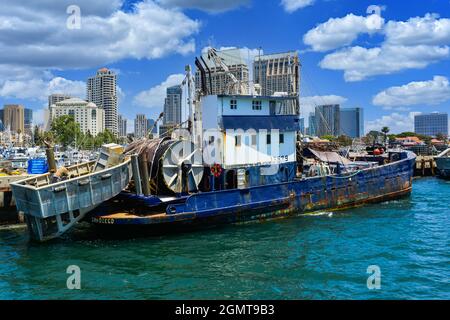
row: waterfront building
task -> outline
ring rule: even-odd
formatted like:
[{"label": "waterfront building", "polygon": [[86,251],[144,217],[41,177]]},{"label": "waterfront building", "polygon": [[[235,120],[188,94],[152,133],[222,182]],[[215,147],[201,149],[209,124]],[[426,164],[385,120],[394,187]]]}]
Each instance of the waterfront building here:
[{"label": "waterfront building", "polygon": [[4,105],[3,114],[3,124],[5,128],[9,128],[10,131],[16,133],[24,133],[25,121],[24,107],[21,105],[14,104]]},{"label": "waterfront building", "polygon": [[147,130],[149,133],[151,129],[152,130],[151,133],[156,134],[157,132],[157,128],[158,130],[157,126],[154,126],[155,122],[155,120],[151,119],[147,119]]},{"label": "waterfront building", "polygon": [[100,68],[95,76],[89,78],[87,82],[87,100],[94,103],[95,105],[104,110],[105,122],[105,128],[118,135],[118,117],[117,82],[117,77],[114,72],[106,68]]},{"label": "waterfront building", "polygon": [[123,116],[119,114],[118,117],[118,123],[119,137],[126,137],[127,135],[127,119]]},{"label": "waterfront building", "polygon": [[4,110],[2,109],[0,109],[0,131],[4,131],[5,128],[4,127],[3,120],[4,122],[3,114],[4,116]]},{"label": "waterfront building", "polygon": [[309,124],[308,131],[308,135],[312,136],[316,136],[317,135],[316,124],[316,119],[314,111],[309,114],[308,120]]},{"label": "waterfront building", "polygon": [[261,95],[268,96],[275,94],[277,92],[283,92],[293,96],[299,93],[299,61],[297,52],[285,52],[287,53],[282,53],[257,56],[253,64],[253,73],[254,83],[260,85],[261,89]]},{"label": "waterfront building", "polygon": [[[210,60],[207,53],[204,53],[201,58],[202,63],[206,70],[205,78],[207,91],[209,95],[226,94],[229,89],[232,82],[229,75],[225,73],[222,67],[215,65],[214,61]],[[228,68],[231,73],[235,76],[237,80],[241,82],[247,92],[248,92],[249,78],[249,68],[245,59],[240,49],[229,49],[225,50],[217,51],[217,55],[221,58],[223,62]],[[195,84],[196,88],[202,88],[202,80],[200,76],[200,71],[196,69],[195,78]]]},{"label": "waterfront building", "polygon": [[414,132],[418,134],[426,135],[431,136],[435,136],[439,134],[443,134],[448,136],[448,113],[442,113],[434,112],[436,113],[431,113],[415,115],[414,120]]},{"label": "waterfront building", "polygon": [[344,108],[340,109],[340,134],[345,135],[352,138],[360,138],[364,136],[364,124],[363,109],[358,107],[356,108]]},{"label": "waterfront building", "polygon": [[30,135],[32,134],[33,118],[33,113],[32,109],[26,108],[24,108],[24,131],[25,133]]},{"label": "waterfront building", "polygon": [[340,105],[336,104],[331,105],[324,105],[316,106],[315,111],[316,124],[317,136],[321,137],[326,135],[339,136],[340,134]]},{"label": "waterfront building", "polygon": [[305,135],[306,134],[305,127],[305,120],[304,118],[300,118],[299,121],[299,130],[302,135]]},{"label": "waterfront building", "polygon": [[65,94],[56,93],[54,94],[49,95],[48,100],[48,107],[50,107],[61,101],[68,99],[73,98],[72,96]]},{"label": "waterfront building", "polygon": [[99,133],[104,131],[105,128],[104,123],[105,122],[103,109],[98,107],[92,102],[88,102],[78,98],[71,98],[59,102],[51,106],[49,110],[51,121],[58,117],[65,115],[73,116],[75,122],[79,124],[81,130],[84,134],[90,132],[91,135],[95,136]]},{"label": "waterfront building", "polygon": [[135,119],[134,122],[134,128],[135,137],[138,138],[145,137],[147,134],[147,119],[145,115],[143,114],[137,114]]},{"label": "waterfront building", "polygon": [[168,124],[177,125],[181,123],[182,111],[182,89],[181,85],[176,85],[166,89],[166,96],[164,106],[164,111],[163,124]]}]

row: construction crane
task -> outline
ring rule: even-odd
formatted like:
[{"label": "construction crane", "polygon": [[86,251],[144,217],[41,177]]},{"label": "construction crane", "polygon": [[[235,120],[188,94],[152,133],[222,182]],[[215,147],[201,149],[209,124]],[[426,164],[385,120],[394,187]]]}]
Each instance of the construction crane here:
[{"label": "construction crane", "polygon": [[237,79],[234,74],[230,71],[228,67],[224,62],[222,58],[217,54],[217,50],[214,48],[209,48],[207,54],[208,52],[208,59],[213,61],[214,65],[215,63],[216,68],[221,68],[225,73],[228,77],[230,77],[232,83],[231,84],[228,88],[228,90],[227,94],[243,94],[247,91],[245,87],[242,82]]}]

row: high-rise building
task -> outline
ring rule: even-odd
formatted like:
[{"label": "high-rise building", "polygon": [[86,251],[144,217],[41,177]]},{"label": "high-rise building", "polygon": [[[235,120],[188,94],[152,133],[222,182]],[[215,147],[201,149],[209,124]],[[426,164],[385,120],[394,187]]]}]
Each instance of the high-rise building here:
[{"label": "high-rise building", "polygon": [[118,118],[118,126],[119,136],[122,137],[126,137],[127,135],[127,119],[121,115],[119,113]]},{"label": "high-rise building", "polygon": [[95,76],[89,78],[87,82],[87,101],[92,102],[100,108],[104,109],[105,119],[105,128],[118,135],[118,117],[117,82],[117,77],[114,72],[106,68],[100,68]]},{"label": "high-rise building", "polygon": [[32,109],[26,108],[24,110],[24,132],[27,134],[31,135],[32,133],[33,117],[33,113]]},{"label": "high-rise building", "polygon": [[305,120],[304,118],[300,118],[299,121],[299,130],[302,135],[305,135],[306,134],[305,127]]},{"label": "high-rise building", "polygon": [[[206,72],[206,87],[209,95],[227,94],[232,86],[232,81],[229,75],[224,72],[223,68],[215,64],[214,61],[210,60],[207,53],[202,55],[201,60]],[[247,94],[248,91],[249,79],[249,68],[245,59],[240,49],[228,49],[226,50],[216,51],[219,57],[238,81],[242,84]],[[201,78],[199,70],[196,70],[195,79],[196,88],[202,88]]]},{"label": "high-rise building", "polygon": [[145,115],[143,114],[137,114],[134,123],[135,131],[134,131],[136,139],[137,138],[145,137],[147,134],[147,119]]},{"label": "high-rise building", "polygon": [[49,109],[50,115],[50,119],[53,120],[58,117],[65,115],[70,115],[74,117],[75,122],[79,124],[80,128],[83,133],[89,133],[94,136],[95,136],[99,133],[104,131],[104,110],[97,107],[94,103],[85,101],[78,98],[71,98],[59,102],[53,105]]},{"label": "high-rise building", "polygon": [[316,136],[317,134],[317,129],[316,117],[314,112],[311,112],[309,115],[308,120],[309,124],[308,125],[308,135],[312,136]]},{"label": "high-rise building", "polygon": [[48,107],[49,107],[61,101],[72,98],[72,96],[66,94],[62,94],[57,93],[49,95],[48,100]]},{"label": "high-rise building", "polygon": [[3,125],[4,117],[4,110],[2,109],[0,109],[0,131],[4,131],[4,123]]},{"label": "high-rise building", "polygon": [[297,52],[288,52],[284,53],[257,56],[253,64],[253,73],[254,83],[261,85],[261,94],[264,96],[272,95],[276,92],[283,92],[293,96],[299,93],[299,61]]},{"label": "high-rise building", "polygon": [[448,136],[448,113],[440,113],[436,112],[432,113],[425,114],[415,115],[414,120],[414,133],[421,134],[431,136],[435,136],[438,134],[443,134]]},{"label": "high-rise building", "polygon": [[3,115],[3,123],[6,130],[8,127],[11,132],[21,133],[24,133],[24,127],[25,123],[24,114],[24,107],[21,105],[16,105],[10,104],[12,105],[6,105],[4,106]]},{"label": "high-rise building", "polygon": [[167,95],[165,101],[164,107],[164,111],[163,124],[181,124],[182,98],[182,87],[179,85],[170,87],[166,89]]},{"label": "high-rise building", "polygon": [[334,105],[324,105],[316,106],[315,111],[316,124],[317,136],[321,137],[326,135],[339,136],[340,134],[340,105],[336,104]]},{"label": "high-rise building", "polygon": [[151,119],[147,119],[147,131],[153,133],[153,134],[157,133],[157,126],[155,124],[155,120]]},{"label": "high-rise building", "polygon": [[352,138],[360,138],[364,136],[364,124],[363,109],[358,107],[356,108],[344,108],[340,109],[340,134],[345,135]]}]

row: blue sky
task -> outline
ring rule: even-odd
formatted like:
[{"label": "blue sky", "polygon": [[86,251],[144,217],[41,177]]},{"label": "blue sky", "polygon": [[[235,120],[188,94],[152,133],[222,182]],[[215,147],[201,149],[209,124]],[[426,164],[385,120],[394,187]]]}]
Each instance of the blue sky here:
[{"label": "blue sky", "polygon": [[[25,1],[3,0],[0,6],[0,104],[19,103],[36,110],[36,122],[41,122],[47,94],[54,92],[64,92],[85,98],[85,80],[104,65],[117,71],[120,90],[119,112],[132,120],[137,112],[153,118],[161,112],[165,88],[181,81],[185,64],[193,64],[194,58],[205,46],[247,48],[253,55],[260,46],[266,54],[298,49],[302,65],[301,80],[302,113],[307,114],[317,103],[338,102],[344,107],[364,107],[366,130],[388,125],[394,133],[413,129],[413,115],[418,112],[449,111],[450,107],[450,16],[450,0],[377,1],[355,0],[234,0],[223,1],[191,0],[124,1],[118,0],[65,0]],[[80,29],[67,29],[66,23],[69,16],[66,12],[68,5],[77,5],[81,11]],[[366,11],[373,5],[380,7],[380,16]]]}]

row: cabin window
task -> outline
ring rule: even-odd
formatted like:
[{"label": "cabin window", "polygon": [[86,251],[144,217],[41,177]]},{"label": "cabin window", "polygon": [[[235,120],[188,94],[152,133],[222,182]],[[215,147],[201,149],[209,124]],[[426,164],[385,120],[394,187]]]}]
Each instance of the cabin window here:
[{"label": "cabin window", "polygon": [[209,145],[212,145],[214,143],[215,139],[215,137],[214,136],[210,136],[209,139]]},{"label": "cabin window", "polygon": [[279,135],[279,141],[280,145],[282,143],[284,143],[284,135],[285,134],[281,133]]},{"label": "cabin window", "polygon": [[233,99],[231,100],[230,101],[230,109],[235,110],[237,109],[237,100]]},{"label": "cabin window", "polygon": [[260,100],[253,100],[252,103],[252,110],[262,110],[262,101]]},{"label": "cabin window", "polygon": [[271,143],[271,134],[267,134],[266,139],[267,146],[268,145],[272,144]]},{"label": "cabin window", "polygon": [[256,146],[257,144],[257,135],[251,135],[251,145]]},{"label": "cabin window", "polygon": [[241,146],[241,137],[242,136],[238,135],[236,136],[235,137],[235,146],[237,147]]}]

